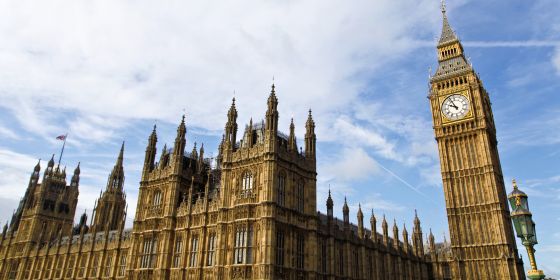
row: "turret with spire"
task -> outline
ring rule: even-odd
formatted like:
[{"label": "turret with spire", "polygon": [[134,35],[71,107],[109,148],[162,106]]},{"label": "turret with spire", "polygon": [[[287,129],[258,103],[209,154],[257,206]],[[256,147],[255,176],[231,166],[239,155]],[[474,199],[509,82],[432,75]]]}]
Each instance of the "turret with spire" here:
[{"label": "turret with spire", "polygon": [[237,122],[237,111],[235,103],[235,98],[232,98],[232,103],[227,115],[228,116],[228,120],[225,127],[225,143],[233,150],[235,150],[235,144],[237,140],[236,137],[238,127]]},{"label": "turret with spire", "polygon": [[316,142],[315,127],[315,123],[312,116],[312,112],[310,108],[308,115],[308,118],[306,123],[305,144],[305,152],[306,158],[310,159],[315,160],[316,154]]},{"label": "turret with spire", "polygon": [[374,213],[373,208],[371,212],[370,222],[371,230],[371,234],[370,239],[375,243],[378,241],[377,238],[376,218]]},{"label": "turret with spire", "polygon": [[181,169],[184,155],[184,151],[186,143],[186,134],[185,115],[183,115],[180,123],[177,129],[177,133],[173,149],[173,155],[172,159],[174,163],[175,172],[179,172]]},{"label": "turret with spire", "polygon": [[290,132],[288,142],[288,150],[291,152],[297,152],[297,143],[295,135],[295,127],[294,122],[292,117],[291,119],[290,128]]},{"label": "turret with spire", "polygon": [[393,230],[393,245],[395,249],[399,249],[400,246],[399,241],[399,234],[398,236],[399,231],[398,227],[396,223],[396,219],[394,219]]},{"label": "turret with spire", "polygon": [[420,219],[418,217],[416,209],[415,211],[415,216],[414,221],[413,232],[412,241],[415,255],[416,255],[420,256],[424,254],[423,235],[421,227]]},{"label": "turret with spire", "polygon": [[343,213],[343,220],[345,229],[349,228],[349,208],[347,204],[347,200],[345,196],[344,200],[344,204],[342,209]]},{"label": "turret with spire", "polygon": [[79,186],[80,176],[80,171],[81,173],[80,166],[80,162],[79,162],[74,171],[73,175],[71,179],[71,186],[77,188]]},{"label": "turret with spire", "polygon": [[142,175],[142,179],[145,180],[148,173],[152,171],[154,168],[156,153],[156,146],[157,140],[156,125],[154,125],[152,132],[149,137],[148,140],[148,144],[146,148],[145,154],[145,158]]},{"label": "turret with spire", "polygon": [[437,79],[449,77],[451,75],[459,74],[471,70],[470,64],[467,62],[464,56],[464,49],[458,37],[450,25],[446,13],[445,3],[443,1],[441,7],[443,19],[442,31],[437,46],[439,66],[435,74],[432,79]]},{"label": "turret with spire", "polygon": [[277,144],[278,124],[279,114],[277,108],[278,104],[278,100],[275,93],[275,86],[276,85],[272,84],[271,91],[267,103],[267,108],[265,122],[265,138],[267,149],[274,152],[276,151]]},{"label": "turret with spire", "polygon": [[386,220],[385,213],[383,216],[382,224],[383,242],[385,246],[388,246],[389,242],[388,227],[388,225]]},{"label": "turret with spire", "polygon": [[406,224],[403,224],[403,229],[402,233],[403,241],[403,249],[408,253],[409,251],[409,247],[408,232],[406,228]]},{"label": "turret with spire", "polygon": [[365,233],[364,229],[363,220],[364,216],[361,209],[361,204],[359,204],[358,213],[357,211],[358,229],[358,237],[363,239],[364,237],[365,239]]},{"label": "turret with spire", "polygon": [[126,203],[125,194],[123,189],[125,176],[124,175],[123,161],[124,155],[124,142],[123,142],[115,164],[109,176],[105,191],[100,193],[100,197],[97,203],[96,211],[93,216],[93,229],[96,231],[101,231],[114,230],[118,229],[119,223],[123,216]]},{"label": "turret with spire", "polygon": [[333,200],[331,196],[331,191],[329,187],[327,202],[326,200],[327,212],[327,216],[329,221],[331,221],[333,218],[333,207],[334,205]]},{"label": "turret with spire", "polygon": [[123,191],[124,179],[123,157],[124,155],[124,141],[123,141],[117,160],[113,169],[108,178],[107,186],[106,191],[113,190]]}]

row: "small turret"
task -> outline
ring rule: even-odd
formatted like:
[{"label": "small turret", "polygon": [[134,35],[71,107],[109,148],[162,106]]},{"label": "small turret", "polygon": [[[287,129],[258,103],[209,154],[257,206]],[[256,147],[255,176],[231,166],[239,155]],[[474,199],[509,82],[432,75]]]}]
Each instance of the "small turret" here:
[{"label": "small turret", "polygon": [[224,144],[231,148],[233,150],[235,150],[236,138],[237,130],[238,128],[236,120],[237,120],[237,110],[235,104],[235,98],[232,98],[232,103],[227,115],[228,115],[228,120],[225,127],[225,140]]},{"label": "small turret", "polygon": [[428,239],[430,250],[432,253],[435,253],[435,243],[434,236],[433,236],[431,228],[430,229],[429,235]]},{"label": "small turret", "polygon": [[403,224],[403,229],[402,233],[403,241],[403,246],[405,251],[408,252],[409,247],[408,232],[406,228],[406,224]]},{"label": "small turret", "polygon": [[327,216],[329,220],[329,221],[333,219],[333,207],[334,205],[333,200],[331,196],[331,191],[329,187],[327,202],[326,200],[327,212]]},{"label": "small turret", "polygon": [[156,152],[156,146],[157,140],[156,125],[154,125],[152,133],[150,135],[148,140],[148,144],[145,153],[145,158],[142,177],[144,177],[150,172],[154,169],[155,160]]},{"label": "small turret", "polygon": [[175,163],[177,167],[182,164],[184,154],[184,150],[186,142],[186,134],[185,115],[183,115],[182,118],[181,122],[178,127],[177,129],[177,133],[174,145],[173,152],[173,160]]},{"label": "small turret", "polygon": [[375,214],[374,216],[374,211],[372,208],[370,220],[371,232],[371,237],[370,235],[371,240],[375,243],[377,242],[376,219]]},{"label": "small turret", "polygon": [[[266,131],[268,131],[271,136],[276,138],[276,133],[278,130],[278,112],[277,110],[278,100],[275,94],[275,85],[273,84],[272,83],[271,90],[267,103],[268,106],[266,114]],[[273,138],[274,142],[276,140]]]},{"label": "small turret", "polygon": [[386,247],[388,244],[389,237],[388,234],[388,226],[385,215],[384,213],[382,223],[383,238],[383,242]]},{"label": "small turret", "polygon": [[399,238],[398,231],[399,231],[398,227],[396,223],[396,219],[394,219],[393,230],[393,238],[394,244],[395,249],[398,249],[400,244],[399,243]]},{"label": "small turret", "polygon": [[80,166],[80,161],[74,171],[74,173],[71,179],[71,186],[73,187],[77,187],[79,186],[80,176],[80,171],[81,173]]},{"label": "small turret", "polygon": [[415,209],[415,214],[413,232],[413,236],[412,240],[415,253],[418,256],[422,256],[424,253],[423,235],[421,227],[420,219],[418,217],[417,212]]},{"label": "small turret", "polygon": [[346,198],[345,196],[343,208],[342,210],[343,212],[343,219],[345,228],[349,226],[349,207],[348,207]]},{"label": "small turret", "polygon": [[364,229],[363,220],[364,216],[361,209],[361,204],[359,204],[359,208],[357,213],[358,227],[358,234],[359,238],[365,238],[365,233]]},{"label": "small turret", "polygon": [[309,112],[308,117],[306,124],[305,145],[305,154],[307,158],[311,159],[315,159],[316,153],[316,142],[315,127],[315,123],[312,116],[312,112],[310,108]]},{"label": "small turret", "polygon": [[45,178],[53,174],[54,162],[54,153],[48,163],[47,168],[45,170],[44,174],[44,178]]},{"label": "small turret", "polygon": [[288,150],[292,152],[297,152],[297,143],[295,135],[295,126],[292,117],[290,125],[290,133],[288,143]]},{"label": "small turret", "polygon": [[124,150],[124,140],[121,146],[121,148],[114,167],[108,178],[108,181],[106,189],[108,191],[112,190],[121,192],[123,190],[124,182],[124,170],[123,166]]}]

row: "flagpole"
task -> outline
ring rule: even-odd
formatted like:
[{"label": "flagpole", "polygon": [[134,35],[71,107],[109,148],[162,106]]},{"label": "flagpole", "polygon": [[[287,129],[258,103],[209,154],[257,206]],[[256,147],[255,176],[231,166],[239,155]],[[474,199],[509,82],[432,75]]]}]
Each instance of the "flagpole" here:
[{"label": "flagpole", "polygon": [[68,133],[66,133],[64,139],[62,148],[61,153],[59,157],[58,166],[60,166],[62,156],[64,151],[66,140]]}]

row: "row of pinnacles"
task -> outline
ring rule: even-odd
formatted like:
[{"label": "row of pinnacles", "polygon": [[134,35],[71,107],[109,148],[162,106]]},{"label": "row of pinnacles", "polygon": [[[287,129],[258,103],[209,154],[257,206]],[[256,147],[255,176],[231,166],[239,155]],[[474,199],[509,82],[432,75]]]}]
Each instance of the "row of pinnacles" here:
[{"label": "row of pinnacles", "polygon": [[[265,120],[255,124],[251,119],[241,138],[237,139],[237,111],[234,99],[227,115],[227,120],[214,167],[204,155],[204,144],[198,150],[195,142],[192,152],[186,153],[186,128],[184,115],[180,123],[172,150],[165,144],[156,162],[157,135],[155,126],[148,139],[133,229],[124,229],[127,209],[124,187],[124,142],[104,189],[96,201],[89,227],[85,213],[81,216],[78,226],[72,226],[77,204],[80,169],[79,164],[67,187],[65,169],[55,168],[54,159],[50,160],[41,184],[39,180],[40,164],[35,167],[27,190],[9,226],[4,227],[0,244],[0,276],[7,279],[80,279],[89,277],[107,279],[181,279],[194,277],[198,279],[268,279],[302,277],[345,277],[349,279],[384,279],[387,274],[402,279],[426,279],[443,271],[447,264],[441,254],[441,244],[436,244],[430,229],[427,251],[425,250],[419,217],[415,215],[411,242],[405,225],[401,237],[395,221],[391,239],[387,222],[383,215],[382,234],[376,232],[377,220],[372,210],[369,230],[365,228],[363,210],[358,206],[357,225],[350,224],[348,204],[344,201],[342,222],[333,216],[333,200],[329,189],[326,216],[316,210],[316,145],[315,124],[310,111],[305,126],[304,148],[298,148],[293,120],[286,135],[278,131],[278,102],[273,84],[268,100]],[[238,248],[237,234],[241,228],[247,241]],[[293,254],[294,262],[284,261]]]}]

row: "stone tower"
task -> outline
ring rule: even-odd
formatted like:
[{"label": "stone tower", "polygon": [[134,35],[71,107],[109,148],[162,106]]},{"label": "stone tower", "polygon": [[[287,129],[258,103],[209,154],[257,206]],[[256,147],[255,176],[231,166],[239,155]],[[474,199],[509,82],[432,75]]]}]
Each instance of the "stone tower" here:
[{"label": "stone tower", "polygon": [[524,279],[522,263],[519,259],[513,232],[497,147],[496,132],[489,96],[477,74],[465,58],[462,44],[450,26],[443,6],[443,28],[437,47],[439,67],[430,80],[431,88],[429,96],[436,139],[438,144],[451,241],[452,253],[451,269],[453,279]]},{"label": "stone tower", "polygon": [[[316,175],[314,122],[310,111],[306,124],[305,151],[298,150],[293,121],[290,125],[289,135],[281,133],[278,128],[279,113],[277,109],[278,101],[273,84],[268,100],[265,120],[256,124],[251,120],[246,127],[241,139],[236,142],[237,125],[236,121],[237,111],[233,102],[228,114],[228,120],[225,127],[225,135],[221,144],[218,159],[221,163],[222,199],[221,209],[231,209],[233,216],[227,223],[233,234],[225,238],[230,238],[235,247],[243,247],[254,248],[250,251],[235,251],[226,262],[235,264],[232,278],[248,279],[252,269],[254,279],[287,279],[312,268],[314,264],[309,261],[304,261],[303,254],[307,248],[312,248],[316,241],[315,236],[309,233],[318,228],[315,218],[316,213]],[[242,240],[247,244],[237,244]]]},{"label": "stone tower", "polygon": [[80,168],[78,164],[75,170],[70,185],[66,185],[66,174],[65,169],[61,169],[59,165],[55,166],[53,155],[48,164],[43,176],[42,182],[39,182],[40,172],[40,163],[36,165],[32,173],[27,190],[12,220],[10,228],[11,232],[17,232],[17,242],[27,242],[38,243],[51,241],[63,235],[68,235],[72,233],[73,220],[77,204]]},{"label": "stone tower", "polygon": [[104,192],[102,192],[98,201],[95,211],[93,229],[95,231],[117,230],[124,216],[126,205],[126,196],[123,190],[125,176],[124,175],[123,163],[124,145],[124,141],[115,165],[109,176],[106,188]]}]

